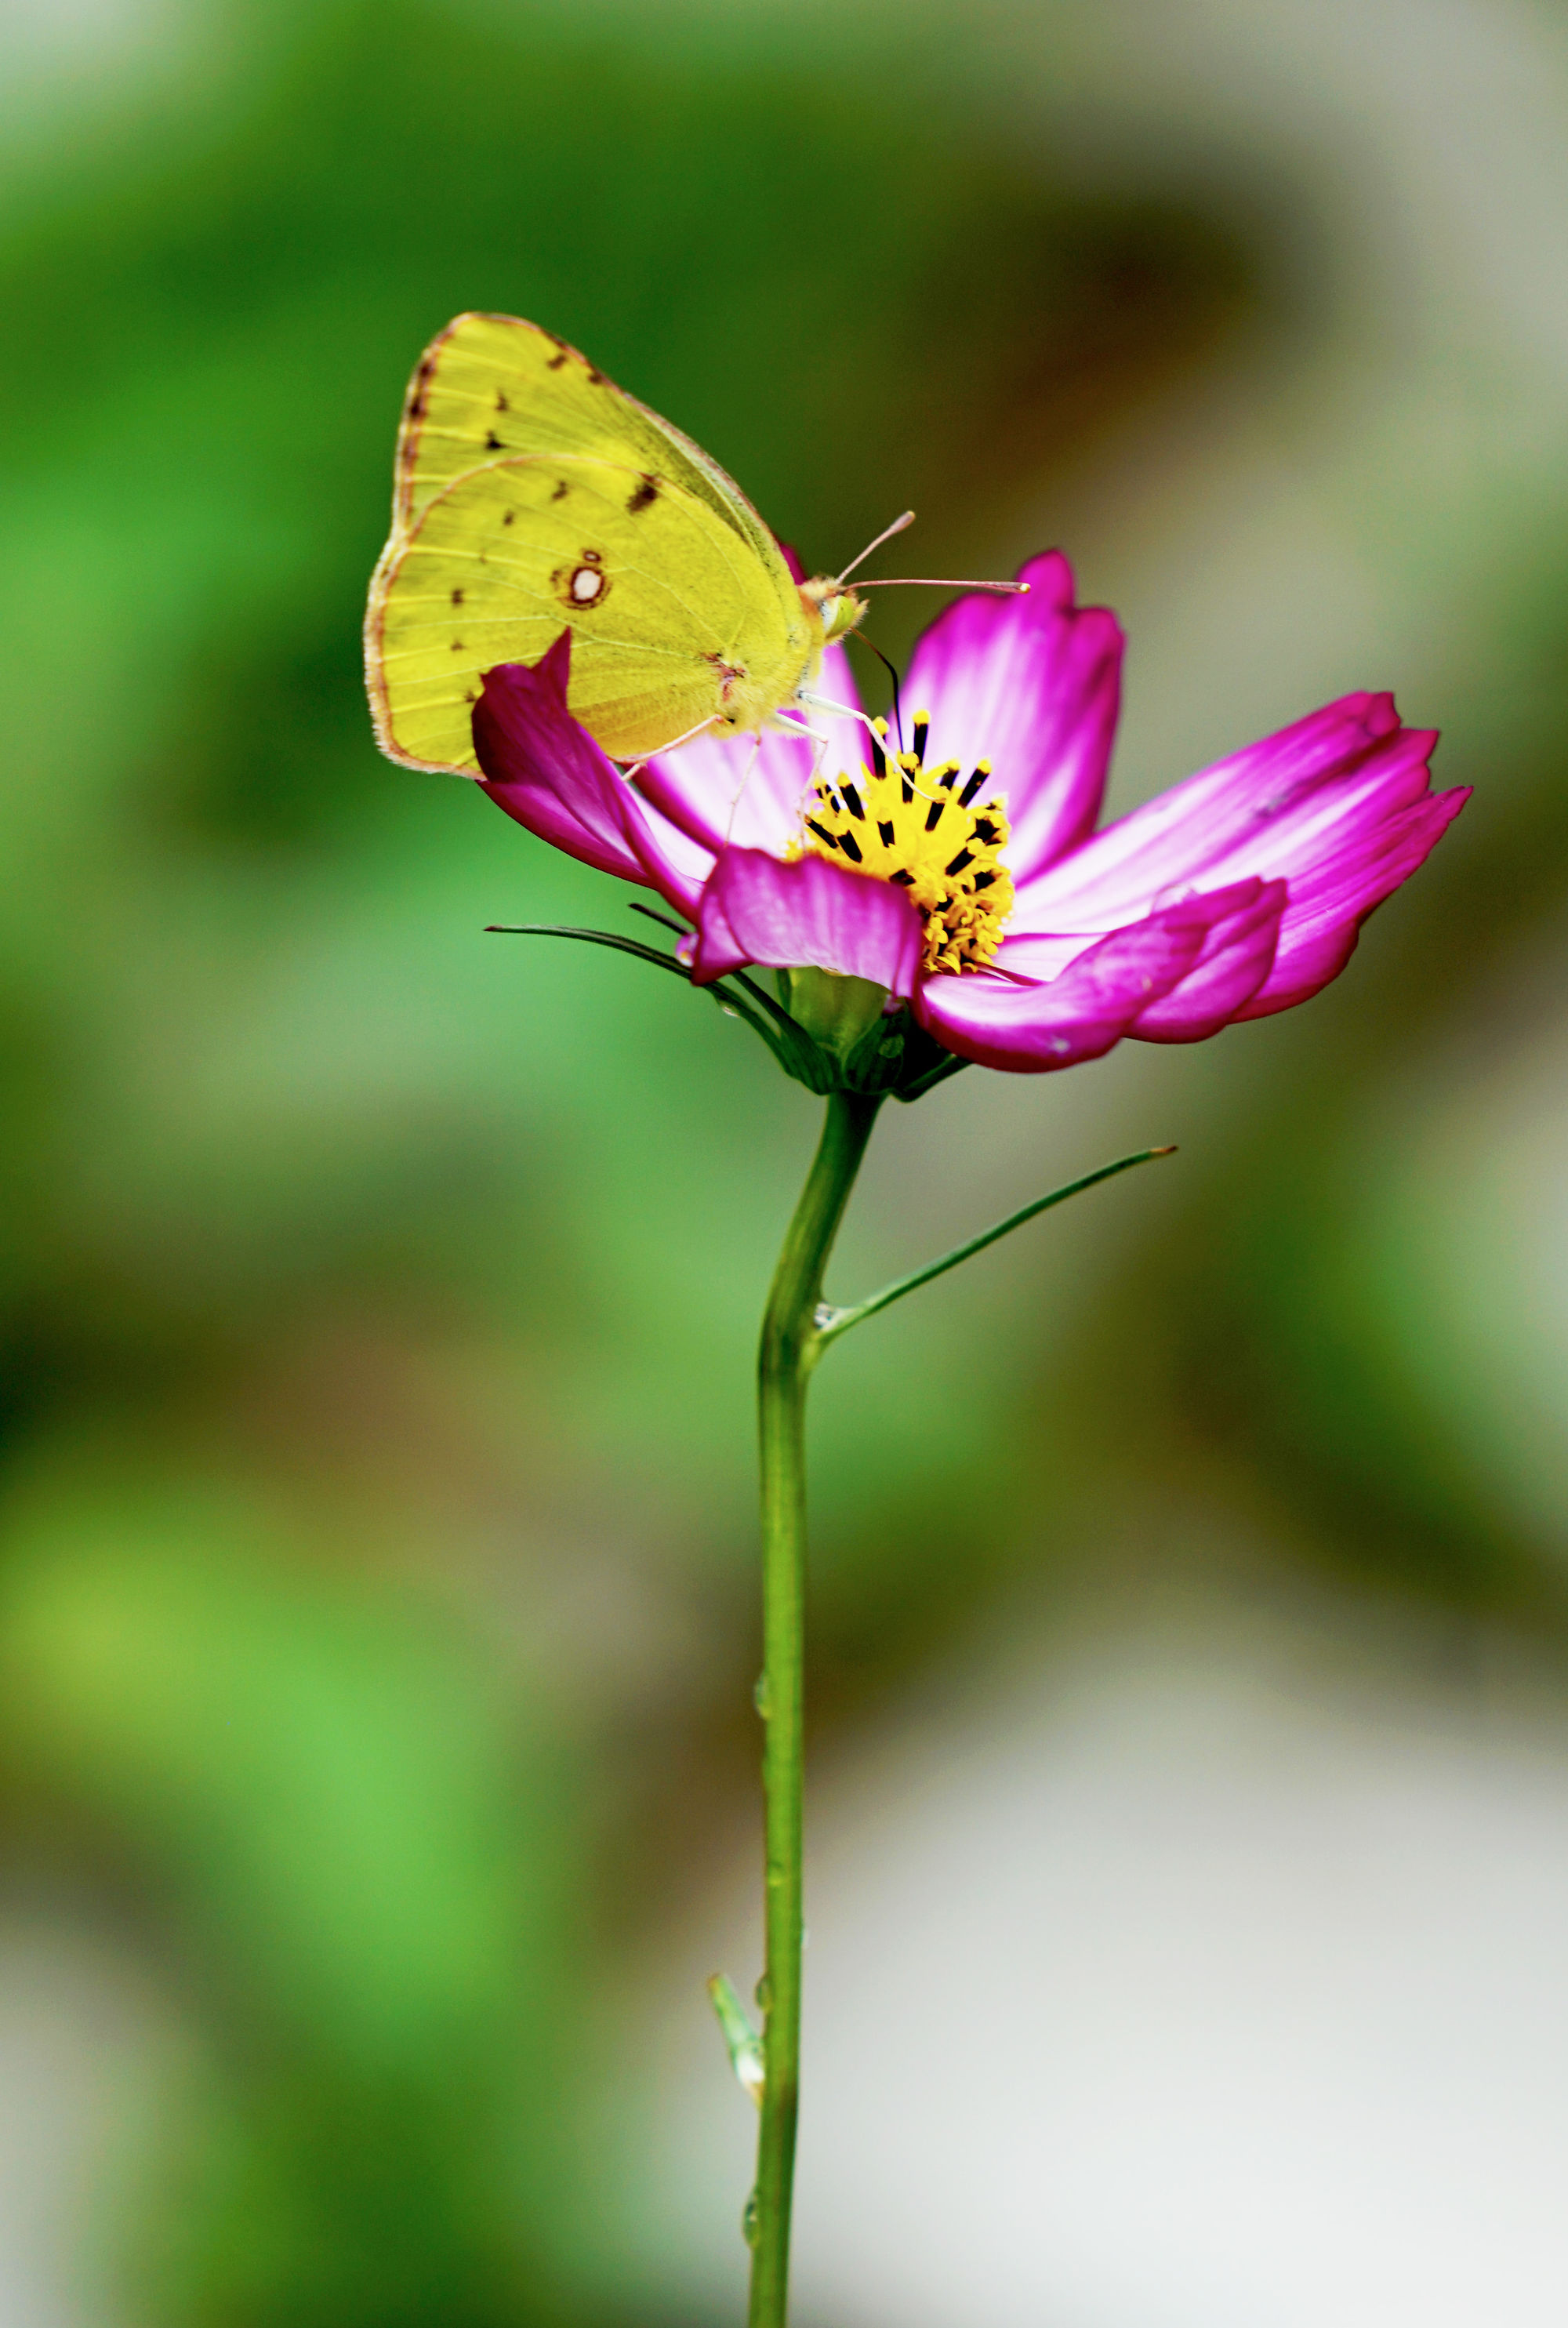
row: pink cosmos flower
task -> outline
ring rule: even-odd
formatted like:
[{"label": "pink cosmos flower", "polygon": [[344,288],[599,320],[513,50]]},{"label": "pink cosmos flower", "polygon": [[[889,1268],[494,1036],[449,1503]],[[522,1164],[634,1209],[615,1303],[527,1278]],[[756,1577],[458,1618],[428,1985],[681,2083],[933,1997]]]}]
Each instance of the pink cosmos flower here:
[{"label": "pink cosmos flower", "polygon": [[[1055,552],[1024,566],[1028,596],[963,597],[938,617],[916,646],[903,699],[918,707],[905,752],[849,717],[812,715],[828,747],[793,733],[693,741],[652,760],[627,781],[566,709],[569,633],[536,664],[493,669],[473,718],[489,796],[523,825],[591,865],[655,889],[693,925],[682,956],[700,985],[751,965],[823,971],[872,982],[954,1058],[1015,1071],[1049,1071],[1103,1055],[1122,1038],[1188,1042],[1307,1000],[1344,969],[1364,919],[1422,863],[1469,794],[1428,786],[1434,732],[1403,728],[1389,694],[1350,694],[1230,756],[1096,832],[1117,717],[1122,634],[1109,611],[1075,606],[1071,568]],[[816,693],[850,709],[859,704],[842,648],[829,649]]]}]

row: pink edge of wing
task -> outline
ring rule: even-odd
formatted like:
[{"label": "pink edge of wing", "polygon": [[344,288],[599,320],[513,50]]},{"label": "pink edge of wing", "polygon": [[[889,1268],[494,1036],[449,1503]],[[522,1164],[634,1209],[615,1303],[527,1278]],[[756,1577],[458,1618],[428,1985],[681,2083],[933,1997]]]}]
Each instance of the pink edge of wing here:
[{"label": "pink edge of wing", "polygon": [[[915,1005],[923,1025],[948,1048],[980,1064],[1019,1072],[1049,1072],[1102,1056],[1148,1018],[1153,1040],[1182,1040],[1207,1031],[1232,978],[1252,991],[1265,974],[1283,900],[1280,886],[1252,880],[1183,901],[1087,943],[1049,982],[1024,984],[990,972],[943,976],[925,981]],[[1194,1035],[1177,1032],[1184,1014],[1174,1009],[1161,1028],[1159,1008],[1196,971],[1198,978],[1189,1011]]]},{"label": "pink edge of wing", "polygon": [[1108,609],[1076,607],[1072,568],[1059,551],[1028,560],[1018,577],[1030,585],[1028,596],[971,595],[948,607],[918,641],[902,693],[906,713],[925,709],[932,714],[928,761],[958,760],[966,774],[983,758],[992,765],[996,790],[1006,796],[1012,838],[1008,853],[1015,881],[1024,881],[1090,833],[1100,811],[1119,710],[1122,633]]},{"label": "pink edge of wing", "polygon": [[871,981],[903,997],[914,991],[922,953],[923,928],[919,915],[899,887],[834,866],[812,854],[784,862],[765,851],[732,848],[721,855],[700,899],[693,978],[703,985],[747,962],[780,968],[812,966]]},{"label": "pink edge of wing", "polygon": [[475,749],[484,774],[483,788],[496,805],[535,834],[579,860],[642,886],[653,886],[690,916],[713,859],[659,815],[646,811],[595,742],[566,708],[571,634],[565,631],[538,663],[499,666],[486,673],[473,719]]}]

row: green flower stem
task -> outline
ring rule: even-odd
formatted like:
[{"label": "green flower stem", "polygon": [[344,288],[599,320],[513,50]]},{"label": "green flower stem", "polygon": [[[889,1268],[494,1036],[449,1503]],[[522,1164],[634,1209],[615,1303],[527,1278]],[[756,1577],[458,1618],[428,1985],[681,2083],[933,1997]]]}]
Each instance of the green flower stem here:
[{"label": "green flower stem", "polygon": [[758,1695],[765,1725],[764,1769],[765,1842],[763,2086],[756,2186],[746,2224],[753,2254],[748,2328],[784,2328],[787,2308],[790,2223],[798,2099],[803,1922],[803,1692],[805,1510],[803,1423],[807,1383],[821,1346],[815,1321],[825,1266],[880,1105],[879,1097],[837,1091],[830,1096],[821,1142],[780,1253],[763,1323],[758,1366],[762,1535],[764,1561],[764,1670]]}]

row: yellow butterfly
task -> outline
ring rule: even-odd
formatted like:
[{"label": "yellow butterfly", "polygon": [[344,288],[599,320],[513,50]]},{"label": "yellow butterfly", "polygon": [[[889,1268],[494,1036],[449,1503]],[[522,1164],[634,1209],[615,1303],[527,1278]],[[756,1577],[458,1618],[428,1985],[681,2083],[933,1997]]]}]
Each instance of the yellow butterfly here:
[{"label": "yellow butterfly", "polygon": [[568,707],[612,758],[641,759],[699,730],[759,731],[812,684],[824,647],[860,621],[864,601],[830,578],[797,583],[769,529],[729,477],[699,448],[559,339],[518,318],[468,313],[455,319],[425,351],[408,390],[397,448],[393,530],[372,577],[365,633],[367,674],[378,741],[389,756],[409,766],[477,774],[469,718],[484,671],[500,663],[538,662],[566,626],[573,632]]}]

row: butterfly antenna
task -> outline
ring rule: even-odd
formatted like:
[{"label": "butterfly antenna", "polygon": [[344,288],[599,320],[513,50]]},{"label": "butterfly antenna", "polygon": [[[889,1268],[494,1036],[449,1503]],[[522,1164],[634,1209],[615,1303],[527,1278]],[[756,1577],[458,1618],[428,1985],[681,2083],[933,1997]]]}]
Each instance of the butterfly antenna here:
[{"label": "butterfly antenna", "polygon": [[840,586],[882,544],[905,530],[914,522],[915,514],[912,509],[901,514],[869,543],[836,577],[836,583]]},{"label": "butterfly antenna", "polygon": [[899,673],[891,660],[869,638],[859,632],[850,632],[848,636],[874,653],[888,673],[891,681],[894,725],[900,753],[905,749],[902,728]]},{"label": "butterfly antenna", "polygon": [[860,582],[857,587],[860,590],[872,587],[931,587],[982,591],[1006,595],[1029,595],[1032,586],[1027,582],[951,577],[890,577]]}]

